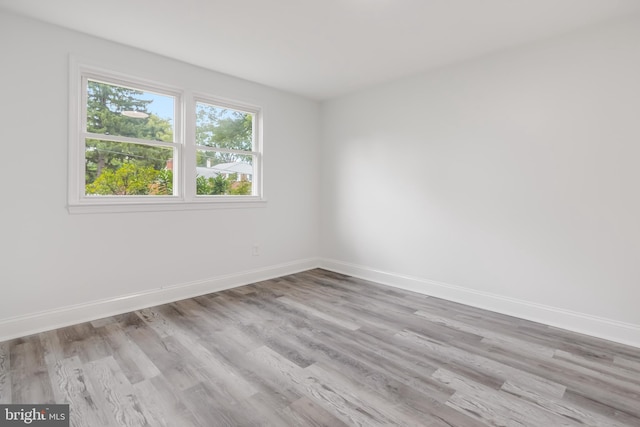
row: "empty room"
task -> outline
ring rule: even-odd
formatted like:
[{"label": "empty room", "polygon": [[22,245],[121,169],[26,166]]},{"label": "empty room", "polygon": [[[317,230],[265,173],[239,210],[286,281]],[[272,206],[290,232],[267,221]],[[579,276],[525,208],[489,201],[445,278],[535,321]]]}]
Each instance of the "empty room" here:
[{"label": "empty room", "polygon": [[4,200],[0,209],[0,425],[119,427],[300,426],[640,426],[640,2],[636,0],[198,0],[174,1],[0,0],[0,138],[4,145],[0,171]]}]

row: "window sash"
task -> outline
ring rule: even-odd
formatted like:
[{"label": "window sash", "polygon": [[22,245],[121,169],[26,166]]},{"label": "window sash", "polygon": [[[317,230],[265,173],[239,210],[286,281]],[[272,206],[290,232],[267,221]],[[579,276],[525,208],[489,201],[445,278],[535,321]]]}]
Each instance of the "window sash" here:
[{"label": "window sash", "polygon": [[94,133],[88,132],[82,132],[80,137],[87,139],[96,139],[114,142],[128,143],[141,145],[174,148],[180,147],[182,144],[174,142],[154,141],[136,138],[119,136],[107,134]]},{"label": "window sash", "polygon": [[[108,72],[81,71],[81,85],[80,89],[81,97],[80,132],[88,133],[87,114],[88,92],[88,82],[92,81],[109,85],[121,87],[127,89],[143,91],[174,98],[173,125],[173,143],[177,144],[181,144],[184,139],[182,132],[182,117],[183,93],[177,89],[166,87],[162,84],[148,83],[132,77],[119,77]],[[139,139],[145,143],[166,142],[168,141],[160,141]],[[111,135],[99,134],[111,137],[116,137],[116,135]]]},{"label": "window sash", "polygon": [[206,146],[200,145],[196,145],[195,148],[199,151],[204,151],[217,152],[233,154],[244,155],[251,155],[258,156],[260,153],[256,151],[242,150],[229,149]]}]

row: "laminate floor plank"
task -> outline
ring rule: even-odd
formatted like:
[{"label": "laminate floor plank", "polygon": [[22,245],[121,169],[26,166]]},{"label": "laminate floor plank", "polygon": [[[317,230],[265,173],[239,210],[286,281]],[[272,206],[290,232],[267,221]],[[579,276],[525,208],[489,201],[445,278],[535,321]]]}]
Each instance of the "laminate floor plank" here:
[{"label": "laminate floor plank", "polygon": [[630,395],[634,393],[640,397],[640,377],[632,375],[627,370],[608,363],[597,363],[590,359],[586,359],[561,350],[555,350],[553,360],[558,362],[558,366],[564,367],[565,369],[574,371],[578,374],[593,377],[607,383],[612,383],[624,390],[624,393]]},{"label": "laminate floor plank", "polygon": [[611,363],[615,352],[613,342],[611,348],[607,348],[602,345],[597,345],[593,343],[592,339],[584,339],[585,336],[577,334],[572,338],[564,334],[559,334],[556,329],[542,325],[532,324],[518,327],[516,332],[525,340],[559,350],[564,351],[603,363]]},{"label": "laminate floor plank", "polygon": [[360,328],[358,324],[331,314],[324,312],[286,297],[279,297],[278,301],[282,302],[285,304],[298,309],[304,313],[313,317],[316,317],[335,324],[343,328],[350,330],[356,330]]},{"label": "laminate floor plank", "polygon": [[375,306],[383,301],[384,309],[387,312],[391,312],[411,313],[418,310],[410,305],[410,300],[398,296],[389,292],[381,292],[373,287],[367,289],[356,285],[351,282],[346,284],[335,281],[333,282],[334,286],[322,285],[322,281],[315,280],[310,283],[303,281],[293,283],[289,285],[287,296],[299,292],[306,292],[308,299],[312,303],[317,299],[330,304],[339,304],[346,301],[356,301],[361,304],[365,302],[369,305]]},{"label": "laminate floor plank", "polygon": [[[391,336],[384,334],[381,335],[376,329],[366,329],[364,328],[360,331],[373,343],[385,343],[393,354],[394,350],[398,356],[398,360],[412,361],[414,365],[408,365],[420,372],[426,370],[432,373],[436,371],[439,367],[443,367],[465,376],[475,381],[494,388],[499,389],[503,382],[499,377],[490,374],[485,371],[481,371],[477,370],[473,367],[468,367],[463,364],[458,363],[447,356],[442,357],[442,354],[434,354],[427,352],[414,345],[410,341]],[[472,349],[478,346],[471,345]],[[438,343],[441,345],[447,345],[444,343]]]},{"label": "laminate floor plank", "polygon": [[173,367],[182,361],[182,357],[180,354],[181,348],[173,348],[172,343],[171,336],[164,337],[164,339],[157,334],[156,331],[150,328],[137,328],[126,330],[125,334],[131,341],[135,343],[161,372]]},{"label": "laminate floor plank", "polygon": [[382,348],[383,343],[377,343],[372,346],[366,346],[355,343],[355,336],[361,334],[337,333],[321,333],[308,329],[299,329],[282,332],[294,335],[302,348],[306,348],[311,358],[333,366],[345,375],[363,381],[371,388],[383,392],[388,389],[386,397],[391,401],[401,398],[404,389],[408,395],[419,392],[423,400],[437,402],[444,401],[453,392],[431,380],[431,375],[437,368],[420,365],[421,359],[412,359],[406,355],[398,356]]},{"label": "laminate floor plank", "polygon": [[207,337],[202,339],[201,343],[211,349],[224,354],[243,354],[261,346],[263,343],[254,339],[241,331],[233,325],[228,325],[222,330],[212,331]]},{"label": "laminate floor plank", "polygon": [[[337,397],[345,400],[348,404],[371,416],[371,424],[385,425],[414,426],[417,413],[422,423],[429,423],[433,421],[430,416],[419,410],[409,414],[402,408],[403,404],[397,402],[390,402],[379,392],[363,386],[361,382],[352,380],[339,372],[320,363],[316,363],[303,369],[303,376],[306,384],[318,388],[321,392],[329,391]],[[320,400],[324,406],[329,399]]]},{"label": "laminate floor plank", "polygon": [[163,427],[184,426],[190,426],[192,427],[197,424],[190,423],[173,410],[172,406],[165,405],[159,395],[158,391],[149,380],[143,380],[132,385],[134,391],[140,402],[140,410],[149,424],[153,426]]},{"label": "laminate floor plank", "polygon": [[302,394],[312,399],[318,404],[348,424],[367,426],[386,425],[405,425],[397,420],[390,419],[376,408],[373,402],[363,400],[362,396],[358,396],[348,392],[334,390],[339,386],[333,383],[329,386],[323,383],[323,379],[317,377],[317,373],[306,371],[276,352],[265,346],[252,352],[255,363],[260,365],[264,370],[271,372],[288,383]]},{"label": "laminate floor plank", "polygon": [[190,366],[200,368],[209,379],[211,383],[217,384],[222,391],[219,395],[230,396],[228,400],[236,402],[241,401],[249,397],[259,391],[241,375],[236,367],[218,358],[198,342],[185,335],[177,335],[176,339],[193,355],[194,361],[190,363]]},{"label": "laminate floor plank", "polygon": [[114,426],[117,424],[113,420],[107,417],[107,413],[100,408],[94,399],[97,394],[92,383],[87,381],[88,377],[85,373],[81,362],[78,356],[73,356],[69,358],[57,361],[55,365],[52,379],[55,386],[53,387],[56,403],[70,403],[70,424],[73,426]]},{"label": "laminate floor plank", "polygon": [[584,425],[593,427],[602,426],[618,427],[622,425],[614,420],[603,416],[601,414],[568,404],[561,399],[550,398],[531,391],[506,381],[500,390],[506,392],[530,402],[543,409],[571,420],[575,420]]},{"label": "laminate floor plank", "polygon": [[[163,418],[170,422],[169,426],[199,427],[200,425],[192,412],[185,403],[186,398],[182,391],[177,388],[164,375],[153,378],[134,385],[135,389],[140,391],[141,398],[145,407],[150,410],[158,404],[162,409]],[[141,394],[145,394],[143,398]]]},{"label": "laminate floor plank", "polygon": [[241,357],[235,360],[236,364],[242,371],[243,377],[252,382],[255,388],[259,390],[256,394],[252,395],[249,399],[257,395],[268,395],[271,402],[274,402],[273,407],[274,410],[282,410],[294,402],[302,397],[298,389],[290,383],[281,375],[277,374],[277,371],[263,369],[261,364],[257,364],[253,356],[258,349],[254,349]]},{"label": "laminate floor plank", "polygon": [[44,357],[44,349],[38,336],[31,336],[26,338],[15,340],[11,346],[9,355],[11,387],[12,394],[11,403],[28,403],[35,402],[47,404],[48,403],[55,403],[54,395],[52,387],[50,373]]},{"label": "laminate floor plank", "polygon": [[638,378],[634,375],[640,374],[640,358],[635,360],[626,359],[626,357],[614,356],[613,365],[619,367],[626,369],[631,376],[632,374],[634,378]]},{"label": "laminate floor plank", "polygon": [[11,382],[10,365],[10,341],[5,342],[0,342],[0,404],[9,404],[12,400]]},{"label": "laminate floor plank", "polygon": [[568,388],[563,397],[563,402],[566,402],[570,407],[599,414],[605,417],[607,423],[602,424],[606,426],[609,424],[618,424],[626,426],[640,426],[640,418],[617,408],[611,406],[606,403],[601,402],[602,399],[598,397],[599,390],[592,390],[585,392],[582,391],[578,392]]},{"label": "laminate floor plank", "polygon": [[100,335],[96,333],[95,328],[88,322],[57,330],[58,342],[63,352],[64,359],[77,355],[84,362],[101,359],[107,357],[111,354],[111,350]]},{"label": "laminate floor plank", "polygon": [[[624,357],[628,357],[640,361],[635,348],[618,343],[604,340],[594,337],[582,334],[575,333],[551,326],[540,325],[543,328],[548,332],[547,339],[563,340],[569,343],[579,343],[579,347],[584,348],[591,348],[600,353],[607,359],[610,360],[617,355]],[[529,322],[533,325],[539,325],[535,323]]]},{"label": "laminate floor plank", "polygon": [[530,343],[524,340],[504,334],[476,326],[476,325],[463,322],[454,319],[450,319],[427,312],[418,309],[414,314],[431,322],[442,325],[449,328],[482,337],[482,341],[490,345],[497,345],[508,346],[512,351],[516,351],[524,355],[528,355],[532,353],[537,353],[543,356],[552,357],[554,356],[555,351],[545,346]]},{"label": "laminate floor plank", "polygon": [[211,316],[203,315],[202,306],[191,300],[183,300],[167,306],[163,306],[161,312],[167,318],[172,319],[175,325],[182,331],[188,331],[192,336],[201,337],[207,336],[212,331],[214,331],[221,327],[220,322],[211,321]]},{"label": "laminate floor plank", "polygon": [[[224,317],[220,321],[226,324],[231,324],[242,330],[244,328],[255,325],[265,324],[277,320],[279,316],[273,315],[265,316],[264,314],[258,315],[255,311],[255,306],[244,303],[245,299],[241,299],[224,294],[212,299],[209,304],[209,310]],[[246,300],[254,300],[257,296],[247,297]]]},{"label": "laminate floor plank", "polygon": [[227,427],[242,426],[271,426],[271,424],[265,421],[266,418],[257,413],[238,404],[229,404],[225,403],[224,397],[219,395],[217,389],[213,387],[209,383],[203,382],[185,391],[185,400],[186,404],[194,414],[200,425],[205,426],[223,426]]},{"label": "laminate floor plank", "polygon": [[430,427],[537,426],[640,427],[640,349],[378,284],[332,272],[316,269],[215,293],[148,308],[0,343],[0,403],[68,403],[71,408],[71,425],[96,427],[327,426],[393,426]]},{"label": "laminate floor plank", "polygon": [[[629,395],[622,393],[615,389],[615,385],[604,384],[605,390],[601,388],[602,384],[597,382],[597,378],[575,372],[576,366],[569,365],[559,366],[554,359],[540,358],[534,354],[527,358],[515,357],[508,349],[484,348],[476,346],[472,348],[461,345],[462,350],[494,361],[529,374],[545,378],[551,378],[567,387],[562,399],[567,399],[570,394],[573,398],[576,405],[584,409],[592,409],[616,419],[622,417],[628,425],[640,425],[640,419],[636,413],[639,408],[636,401]],[[609,381],[615,381],[615,377],[610,377]],[[472,374],[466,376],[471,378]],[[611,392],[606,391],[613,388]]]},{"label": "laminate floor plank", "polygon": [[457,390],[448,403],[452,407],[491,425],[512,425],[569,426],[578,426],[581,424],[576,420],[555,414],[538,407],[525,400],[516,398],[509,394],[494,390],[443,369],[439,369],[433,376],[444,383]]},{"label": "laminate floor plank", "polygon": [[105,318],[99,319],[89,322],[94,328],[98,328],[115,323],[117,323],[117,321],[115,317],[109,317]]},{"label": "laminate floor plank", "polygon": [[64,351],[58,336],[57,331],[53,330],[54,331],[47,331],[39,334],[40,341],[43,348],[44,354],[45,363],[50,367],[55,365],[58,361],[65,359]]},{"label": "laminate floor plank", "polygon": [[459,349],[441,345],[409,331],[404,331],[396,335],[422,346],[431,354],[437,355],[444,359],[448,359],[458,364],[475,370],[481,372],[490,377],[497,378],[502,382],[509,380],[535,392],[554,397],[562,397],[566,389],[565,386],[554,381],[516,369],[508,365],[502,364],[478,355],[470,354]]},{"label": "laminate floor plank", "polygon": [[274,399],[274,396],[265,392],[260,392],[253,395],[244,401],[241,405],[253,408],[254,419],[260,417],[254,425],[267,426],[271,426],[275,427],[291,425],[297,423],[298,419],[288,409],[290,405],[282,406],[284,402],[279,399]]},{"label": "laminate floor plank", "polygon": [[348,425],[343,422],[307,397],[302,397],[294,402],[284,411],[292,422],[292,424],[300,426],[319,427],[347,427]]},{"label": "laminate floor plank", "polygon": [[[157,307],[149,308],[134,312],[138,316],[138,320],[142,322],[158,334],[158,337],[165,338],[173,335],[179,328],[172,320],[170,320],[160,312],[161,306]],[[128,323],[123,325],[126,331],[126,326],[132,326],[136,329],[141,325]]]},{"label": "laminate floor plank", "polygon": [[130,383],[134,384],[147,379],[160,375],[160,371],[136,343],[130,339],[118,324],[114,322],[106,325],[97,329],[98,333],[102,336],[112,350],[112,355],[120,367]]},{"label": "laminate floor plank", "polygon": [[133,387],[128,381],[113,357],[108,357],[103,359],[88,362],[82,365],[83,370],[91,383],[94,391],[92,397],[97,405],[108,418],[111,424],[130,427],[152,427],[142,412],[138,397]]}]

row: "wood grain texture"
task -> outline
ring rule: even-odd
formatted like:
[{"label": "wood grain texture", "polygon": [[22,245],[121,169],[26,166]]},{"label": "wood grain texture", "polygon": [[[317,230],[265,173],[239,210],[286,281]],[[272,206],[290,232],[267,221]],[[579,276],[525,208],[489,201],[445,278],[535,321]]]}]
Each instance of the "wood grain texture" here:
[{"label": "wood grain texture", "polygon": [[310,271],[0,343],[0,403],[70,403],[72,426],[167,426],[196,427],[223,426],[430,426],[434,427],[519,426],[640,426],[640,350],[626,346],[322,270]]},{"label": "wood grain texture", "polygon": [[11,385],[10,368],[10,351],[8,342],[2,342],[0,345],[0,404],[7,404],[11,403],[12,399]]}]

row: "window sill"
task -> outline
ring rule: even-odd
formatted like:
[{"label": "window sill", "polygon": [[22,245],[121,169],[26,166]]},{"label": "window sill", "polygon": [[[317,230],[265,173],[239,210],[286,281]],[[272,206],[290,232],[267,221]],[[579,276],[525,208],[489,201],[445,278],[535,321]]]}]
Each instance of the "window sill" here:
[{"label": "window sill", "polygon": [[181,200],[171,201],[143,201],[129,202],[97,200],[85,203],[79,203],[69,204],[67,207],[70,214],[114,213],[147,212],[177,211],[200,210],[233,209],[260,208],[266,207],[267,201],[256,197],[243,197],[240,201],[236,197],[232,198],[225,198],[200,200],[187,202]]}]

